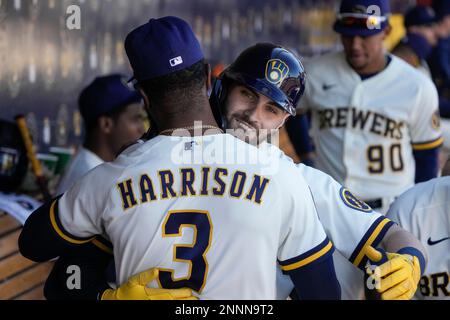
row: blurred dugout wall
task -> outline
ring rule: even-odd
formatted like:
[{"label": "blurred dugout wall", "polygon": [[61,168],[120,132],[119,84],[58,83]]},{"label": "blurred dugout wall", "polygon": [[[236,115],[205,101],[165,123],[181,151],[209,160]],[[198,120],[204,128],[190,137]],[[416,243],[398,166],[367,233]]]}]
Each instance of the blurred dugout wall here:
[{"label": "blurred dugout wall", "polygon": [[[206,55],[213,65],[219,62],[228,63],[243,49],[259,41],[272,41],[296,50],[300,55],[309,56],[339,48],[339,39],[331,28],[339,2],[338,0],[122,0],[0,0],[0,117],[11,120],[17,113],[25,113],[32,133],[41,151],[47,151],[50,146],[70,146],[81,142],[82,124],[77,108],[77,99],[79,91],[96,76],[116,72],[131,74],[123,47],[124,36],[133,28],[145,22],[151,17],[158,17],[166,15],[177,15],[189,21],[202,43]],[[81,30],[70,30],[65,26],[69,15],[66,11],[71,4],[80,7]],[[415,1],[393,0],[392,5],[395,11],[400,12]]]}]

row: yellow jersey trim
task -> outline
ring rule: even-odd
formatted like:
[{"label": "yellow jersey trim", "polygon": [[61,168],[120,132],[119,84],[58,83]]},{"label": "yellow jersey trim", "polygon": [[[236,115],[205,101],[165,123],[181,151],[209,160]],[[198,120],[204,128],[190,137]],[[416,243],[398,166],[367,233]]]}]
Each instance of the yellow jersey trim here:
[{"label": "yellow jersey trim", "polygon": [[327,253],[333,248],[333,245],[330,240],[329,243],[323,248],[319,251],[310,256],[309,257],[295,263],[289,265],[281,266],[282,271],[289,271],[297,269],[307,265],[313,262],[323,256]]},{"label": "yellow jersey trim", "polygon": [[391,222],[391,221],[387,218],[380,222],[371,235],[365,243],[361,250],[357,256],[353,263],[355,266],[359,266],[366,253],[365,252],[365,248],[371,245],[375,240],[387,224]]},{"label": "yellow jersey trim", "polygon": [[424,150],[433,149],[442,145],[444,141],[444,140],[442,137],[432,142],[421,144],[412,144],[413,148],[413,150],[419,151]]},{"label": "yellow jersey trim", "polygon": [[99,241],[100,240],[95,239],[93,241],[92,239],[92,244],[94,245],[103,251],[109,254],[113,255],[113,250],[108,247]]},{"label": "yellow jersey trim", "polygon": [[88,240],[77,240],[69,236],[68,236],[61,230],[56,221],[55,208],[55,206],[57,202],[57,200],[55,200],[52,204],[50,210],[50,220],[53,228],[60,237],[66,241],[73,244],[84,244],[89,242],[93,240],[95,238],[86,239]]}]

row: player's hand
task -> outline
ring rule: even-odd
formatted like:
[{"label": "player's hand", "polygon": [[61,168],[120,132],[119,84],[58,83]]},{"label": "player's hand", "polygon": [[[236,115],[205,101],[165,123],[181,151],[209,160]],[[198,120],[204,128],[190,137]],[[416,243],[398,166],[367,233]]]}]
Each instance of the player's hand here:
[{"label": "player's hand", "polygon": [[[419,261],[417,257],[405,254],[390,253],[386,252],[387,261],[380,265],[377,273],[380,282],[377,290],[381,295],[381,300],[410,300],[416,292],[418,284],[420,280],[421,273]],[[383,259],[383,253],[369,246],[366,250],[366,254],[369,259],[375,263]]]},{"label": "player's hand", "polygon": [[158,278],[159,273],[158,269],[153,268],[140,273],[130,278],[127,283],[124,284],[116,290],[110,289],[105,290],[100,300],[198,300],[198,298],[194,297],[191,289],[162,289],[148,288],[147,284]]}]

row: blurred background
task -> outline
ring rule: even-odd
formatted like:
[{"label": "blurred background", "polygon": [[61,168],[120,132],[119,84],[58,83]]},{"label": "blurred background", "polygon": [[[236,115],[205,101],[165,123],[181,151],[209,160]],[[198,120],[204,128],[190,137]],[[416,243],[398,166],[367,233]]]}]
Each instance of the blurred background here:
[{"label": "blurred background", "polygon": [[[295,50],[304,57],[339,49],[339,39],[331,28],[339,1],[331,0],[137,0],[0,0],[0,117],[11,121],[16,114],[22,113],[26,115],[28,125],[39,152],[47,152],[50,147],[71,147],[79,144],[82,136],[82,121],[77,109],[77,100],[80,90],[97,76],[114,72],[131,73],[123,46],[124,37],[133,28],[146,22],[149,18],[175,14],[190,22],[202,44],[208,60],[219,70],[235,58],[240,51],[258,41],[269,41],[281,44]],[[392,0],[391,5],[396,14],[391,21],[399,26],[390,41],[394,42],[402,36],[402,13],[409,5],[416,4],[415,0]],[[70,16],[66,11],[70,5],[77,5],[81,10],[81,30],[69,30],[65,24]]]}]

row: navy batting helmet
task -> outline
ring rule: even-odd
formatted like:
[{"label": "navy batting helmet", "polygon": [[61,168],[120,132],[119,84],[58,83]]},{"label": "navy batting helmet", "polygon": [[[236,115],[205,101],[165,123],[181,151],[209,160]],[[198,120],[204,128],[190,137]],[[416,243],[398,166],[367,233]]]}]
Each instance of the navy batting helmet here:
[{"label": "navy batting helmet", "polygon": [[269,43],[259,43],[245,50],[221,75],[216,81],[213,88],[210,101],[219,124],[224,125],[223,113],[222,110],[226,100],[229,84],[236,83],[249,87],[258,93],[262,94],[275,102],[277,106],[295,117],[297,105],[304,92],[306,75],[304,68],[299,58],[289,51],[279,46]]}]

